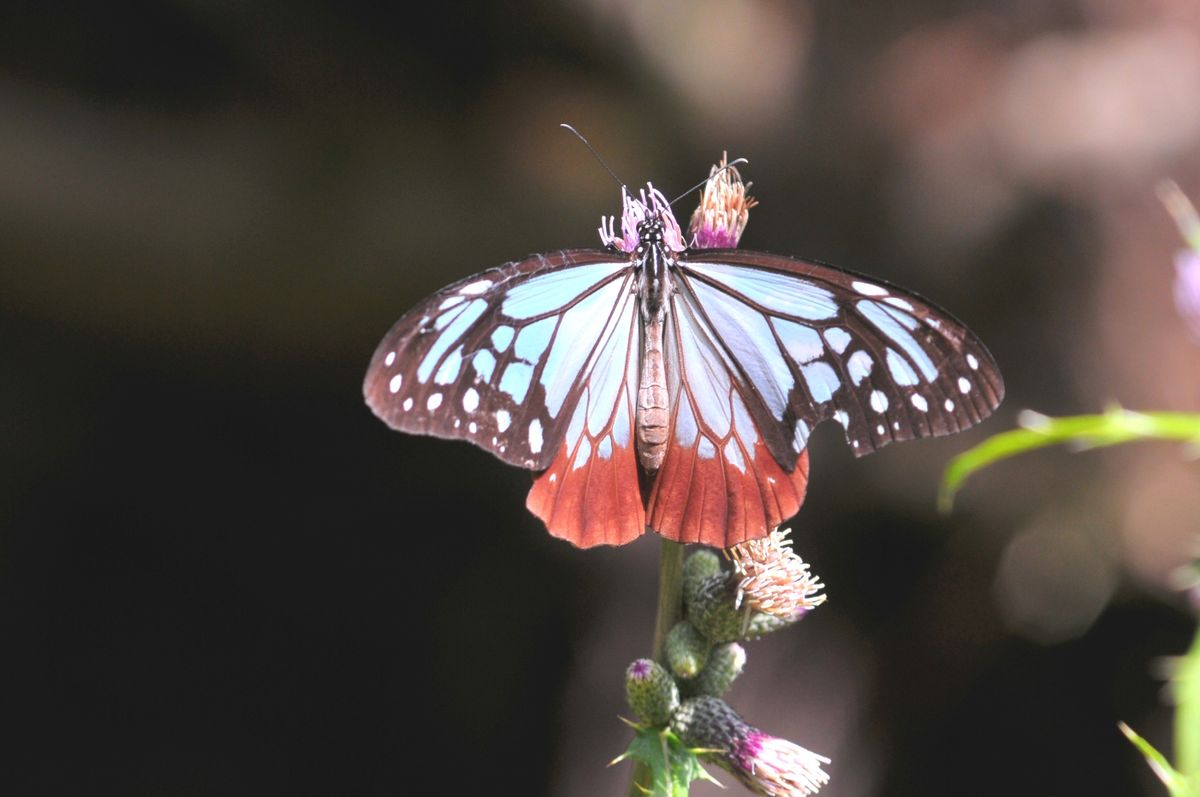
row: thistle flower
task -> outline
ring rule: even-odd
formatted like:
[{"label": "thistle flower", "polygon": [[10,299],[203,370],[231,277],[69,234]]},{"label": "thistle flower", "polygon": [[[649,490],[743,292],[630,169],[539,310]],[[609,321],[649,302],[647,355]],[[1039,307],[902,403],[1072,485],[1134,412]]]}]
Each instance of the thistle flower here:
[{"label": "thistle flower", "polygon": [[736,575],[740,577],[735,607],[740,607],[743,601],[754,610],[779,618],[792,620],[824,602],[827,596],[815,594],[825,586],[810,572],[808,566],[791,548],[792,541],[786,537],[791,531],[776,529],[765,537],[742,543],[728,550]]},{"label": "thistle flower", "polygon": [[664,241],[667,247],[675,251],[682,251],[685,247],[681,230],[670,207],[670,203],[660,191],[648,183],[646,189],[642,189],[636,199],[623,188],[622,193],[623,208],[621,218],[621,232],[618,236],[615,230],[616,219],[612,216],[602,217],[599,233],[601,241],[605,246],[612,246],[623,252],[631,252],[635,250],[639,241],[638,226],[641,222],[653,218],[659,218],[663,224]]},{"label": "thistle flower", "polygon": [[758,203],[747,194],[751,184],[744,184],[736,167],[727,166],[727,156],[723,155],[720,164],[713,166],[699,205],[694,212],[689,223],[689,235],[692,240],[692,246],[698,248],[729,248],[736,247],[748,222],[748,211]]},{"label": "thistle flower", "polygon": [[769,797],[800,797],[815,793],[830,779],[820,766],[831,761],[784,739],[774,737],[746,723],[739,714],[718,697],[702,696],[684,701],[671,719],[671,728],[687,746],[715,751],[707,756],[731,773],[755,793]]}]

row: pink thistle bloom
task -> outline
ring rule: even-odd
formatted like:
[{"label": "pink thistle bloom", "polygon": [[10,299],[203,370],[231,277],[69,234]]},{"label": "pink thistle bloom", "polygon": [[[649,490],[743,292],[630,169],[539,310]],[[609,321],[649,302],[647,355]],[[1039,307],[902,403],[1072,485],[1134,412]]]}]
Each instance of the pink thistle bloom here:
[{"label": "pink thistle bloom", "polygon": [[666,198],[661,192],[648,183],[646,189],[642,189],[636,199],[623,189],[622,193],[623,207],[621,218],[621,234],[615,232],[615,217],[602,217],[599,233],[601,241],[605,246],[612,246],[623,252],[631,252],[636,249],[638,242],[638,225],[645,220],[657,217],[663,222],[664,241],[669,248],[677,252],[685,250],[682,232]]},{"label": "pink thistle bloom", "polygon": [[776,529],[765,537],[745,542],[731,548],[728,553],[733,563],[735,572],[740,578],[735,605],[740,606],[743,600],[754,610],[784,619],[794,620],[825,601],[826,596],[817,594],[824,586],[815,575],[809,572],[809,566],[790,549],[792,541],[786,537],[789,531]]},{"label": "pink thistle bloom", "polygon": [[746,723],[739,714],[718,697],[702,696],[684,702],[672,718],[672,728],[689,747],[711,751],[708,756],[730,772],[755,793],[767,797],[804,797],[815,793],[830,779],[820,766],[831,762],[828,758],[818,755],[787,740],[772,736]]},{"label": "pink thistle bloom", "polygon": [[727,166],[727,157],[723,155],[721,163],[712,167],[709,180],[705,186],[700,204],[692,215],[689,226],[689,232],[695,248],[736,248],[748,222],[749,209],[758,203],[748,195],[749,184],[744,184],[736,167]]},{"label": "pink thistle bloom", "polygon": [[1179,251],[1175,258],[1176,278],[1174,286],[1174,295],[1177,311],[1190,328],[1194,340],[1200,343],[1200,252],[1188,249]]}]

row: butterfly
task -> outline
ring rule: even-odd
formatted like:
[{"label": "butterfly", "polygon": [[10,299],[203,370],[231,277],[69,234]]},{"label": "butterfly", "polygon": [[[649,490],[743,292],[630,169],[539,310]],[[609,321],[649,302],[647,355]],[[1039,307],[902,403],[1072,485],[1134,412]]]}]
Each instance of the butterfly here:
[{"label": "butterfly", "polygon": [[611,217],[600,226],[602,248],[567,249],[528,257],[467,277],[431,295],[399,319],[378,345],[362,386],[368,406],[388,425],[403,432],[469,440],[510,464],[539,472],[525,503],[553,534],[582,547],[630,542],[648,529],[674,541],[727,547],[765,535],[799,511],[810,472],[806,442],[818,422],[839,422],[854,453],[861,456],[896,441],[955,433],[985,419],[1000,403],[1005,389],[996,364],[980,340],[946,311],[901,288],[826,264],[735,248],[751,201],[735,168],[714,169],[686,241],[665,197],[650,184],[636,198],[623,189],[621,232]]}]

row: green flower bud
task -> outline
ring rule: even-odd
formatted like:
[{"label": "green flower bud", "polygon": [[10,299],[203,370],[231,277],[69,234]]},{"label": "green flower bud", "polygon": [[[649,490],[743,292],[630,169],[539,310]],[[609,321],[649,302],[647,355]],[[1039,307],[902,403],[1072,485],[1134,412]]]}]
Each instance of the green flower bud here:
[{"label": "green flower bud", "polygon": [[666,657],[672,672],[680,679],[690,679],[699,674],[706,664],[711,646],[707,639],[688,621],[680,621],[669,631],[665,640]]},{"label": "green flower bud", "polygon": [[666,724],[679,705],[680,699],[677,685],[669,673],[655,661],[648,659],[637,659],[627,668],[625,683],[628,704],[640,721],[651,726],[661,726]]},{"label": "green flower bud", "polygon": [[683,565],[682,582],[682,590],[685,606],[690,606],[694,599],[701,583],[706,579],[721,572],[721,559],[714,551],[705,548],[696,551],[687,557]]},{"label": "green flower bud", "polygon": [[686,686],[690,694],[722,697],[732,683],[743,671],[746,661],[745,649],[738,642],[730,642],[716,647],[711,650],[707,664],[697,677]]}]

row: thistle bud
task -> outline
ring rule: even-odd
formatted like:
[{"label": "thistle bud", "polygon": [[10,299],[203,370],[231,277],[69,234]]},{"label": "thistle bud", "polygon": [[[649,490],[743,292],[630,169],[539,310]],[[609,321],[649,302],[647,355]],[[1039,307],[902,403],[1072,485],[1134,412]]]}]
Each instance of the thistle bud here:
[{"label": "thistle bud", "polygon": [[679,705],[680,699],[677,685],[672,677],[662,666],[650,659],[637,659],[627,668],[625,682],[628,705],[641,722],[653,726],[661,726],[666,724]]},{"label": "thistle bud", "polygon": [[688,620],[713,644],[721,644],[741,639],[743,630],[748,622],[748,610],[735,607],[736,587],[730,574],[723,572],[704,579],[697,588],[695,597],[688,609]]},{"label": "thistle bud", "polygon": [[744,670],[746,659],[745,649],[737,641],[715,646],[709,654],[708,661],[697,677],[685,686],[690,695],[707,695],[717,697],[723,696],[733,682]]},{"label": "thistle bud", "polygon": [[704,667],[709,657],[710,643],[689,621],[681,621],[671,628],[665,639],[666,656],[671,670],[679,679],[693,679]]},{"label": "thistle bud", "polygon": [[704,580],[721,572],[721,563],[720,558],[714,551],[707,549],[702,549],[696,551],[688,556],[683,565],[682,580],[682,592],[685,606],[689,606],[694,600],[700,585]]}]

